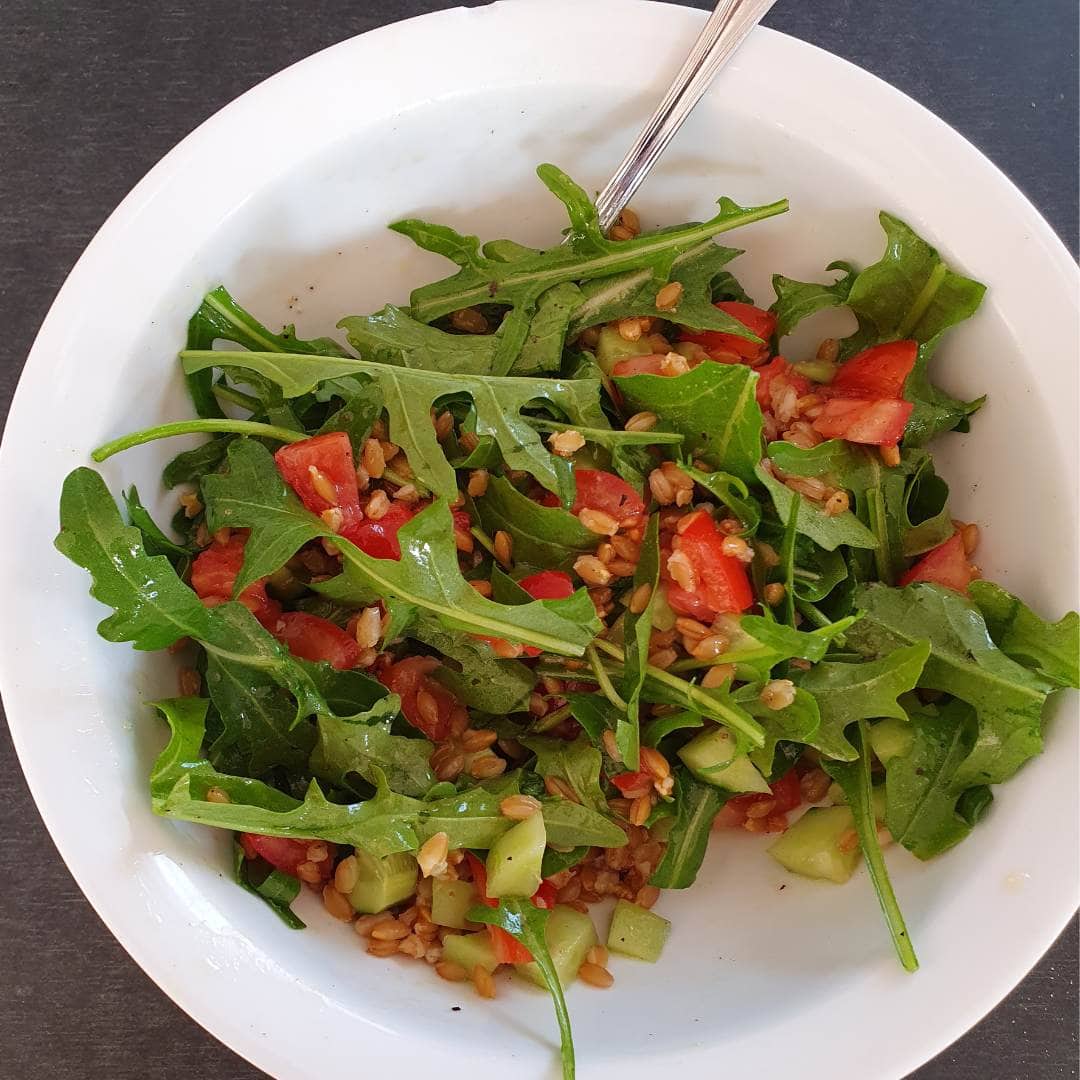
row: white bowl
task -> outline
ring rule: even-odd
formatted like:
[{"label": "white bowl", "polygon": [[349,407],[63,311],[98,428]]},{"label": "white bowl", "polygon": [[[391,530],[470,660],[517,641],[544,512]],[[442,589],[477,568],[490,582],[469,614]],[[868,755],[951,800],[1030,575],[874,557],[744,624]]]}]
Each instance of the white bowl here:
[{"label": "white bowl", "polygon": [[[8,509],[1,580],[0,664],[10,725],[38,807],[75,877],[112,932],[167,993],[218,1038],[277,1078],[414,1072],[436,1064],[445,1080],[553,1075],[555,1024],[547,996],[508,987],[493,1004],[402,963],[366,957],[350,930],[321,916],[314,898],[301,904],[312,928],[297,935],[229,882],[222,835],[152,817],[146,773],[165,731],[142,702],[173,689],[173,662],[100,641],[94,629],[104,610],[87,596],[87,577],[51,549],[61,478],[107,437],[189,413],[175,359],[187,318],[206,289],[223,281],[268,324],[295,320],[306,337],[328,331],[343,313],[371,311],[448,269],[383,226],[404,215],[449,222],[464,231],[551,244],[561,224],[559,209],[532,175],[537,162],[556,161],[587,187],[601,186],[697,30],[699,11],[623,0],[546,0],[432,14],[350,40],[290,68],[229,105],[167,156],[116,210],[75,267],[42,328],[17,393],[3,445],[0,500]],[[751,293],[768,302],[771,271],[812,278],[834,257],[870,263],[882,249],[875,211],[888,207],[941,247],[951,262],[991,286],[982,312],[950,336],[936,366],[947,389],[991,398],[968,436],[940,440],[940,469],[952,481],[955,513],[983,524],[985,571],[1053,616],[1076,600],[1076,272],[1067,253],[1022,194],[955,132],[897,91],[844,61],[777,33],[758,29],[699,108],[635,203],[649,225],[705,216],[720,193],[750,204],[790,196],[792,213],[724,238],[749,250],[735,266]],[[612,991],[570,990],[581,1075],[592,1080],[654,1076],[675,1060],[688,1076],[742,1071],[806,1077],[898,1077],[928,1060],[1003,998],[1050,944],[1077,904],[1076,698],[1056,708],[1045,754],[999,791],[992,814],[957,851],[926,865],[898,851],[889,860],[923,969],[909,977],[898,967],[865,876],[842,889],[786,877],[749,836],[717,839],[696,888],[662,899],[675,931],[659,965],[620,963]],[[157,473],[178,444],[149,445],[109,462],[103,471],[115,491],[132,480],[165,512]]]}]

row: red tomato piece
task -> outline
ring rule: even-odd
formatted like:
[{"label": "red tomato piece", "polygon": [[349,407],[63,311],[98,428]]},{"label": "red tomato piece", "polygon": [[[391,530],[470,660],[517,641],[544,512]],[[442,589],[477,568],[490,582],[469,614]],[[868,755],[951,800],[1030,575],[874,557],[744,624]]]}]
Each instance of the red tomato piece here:
[{"label": "red tomato piece", "polygon": [[757,820],[761,822],[760,832],[782,832],[787,826],[786,814],[800,805],[802,800],[798,773],[793,767],[779,779],[770,784],[771,794],[759,793],[750,793],[729,799],[715,819],[713,826],[719,828],[744,826],[748,820],[748,810],[755,805],[771,800],[774,804],[765,817]]},{"label": "red tomato piece", "polygon": [[333,861],[336,848],[332,843],[322,843],[327,853],[325,857],[317,861],[309,860],[308,849],[315,841],[294,839],[247,833],[243,833],[239,838],[247,859],[262,858],[276,869],[295,877],[299,866],[305,863],[310,863],[318,869],[320,878],[325,881],[329,879],[333,870]]},{"label": "red tomato piece", "polygon": [[665,364],[666,354],[649,354],[628,357],[616,362],[612,369],[612,376],[617,377],[624,377],[645,374],[664,376],[675,375],[670,366]]},{"label": "red tomato piece", "polygon": [[330,621],[304,612],[288,612],[281,616],[273,630],[274,635],[295,656],[313,662],[327,662],[336,669],[345,670],[354,667],[360,658],[360,650],[356,640],[345,631]]},{"label": "red tomato piece", "polygon": [[543,880],[531,900],[534,906],[544,909],[550,910],[555,906],[557,899],[557,888],[547,880]]},{"label": "red tomato piece", "polygon": [[[384,670],[379,676],[380,681],[392,692],[398,694],[401,700],[401,709],[406,721],[434,742],[445,741],[452,734],[464,731],[468,724],[467,712],[454,695],[431,675],[441,664],[435,657],[412,656],[399,661]],[[418,700],[420,693],[426,693],[422,708]],[[428,697],[434,701],[434,711],[428,701]]]},{"label": "red tomato piece", "polygon": [[645,795],[652,791],[653,783],[652,775],[644,771],[618,773],[610,780],[625,798],[637,798]]},{"label": "red tomato piece", "polygon": [[746,567],[737,557],[724,554],[722,546],[724,538],[709,513],[700,512],[677,538],[678,550],[686,555],[695,571],[698,581],[697,594],[707,607],[717,613],[746,611],[755,602]]},{"label": "red tomato piece", "polygon": [[811,426],[826,439],[837,438],[866,445],[895,446],[902,436],[908,419],[914,407],[912,403],[894,399],[870,399],[836,397],[828,400]]},{"label": "red tomato piece", "polygon": [[564,572],[560,571],[545,570],[518,580],[518,584],[535,599],[542,600],[568,599],[574,592],[573,582],[570,576]]},{"label": "red tomato piece", "polygon": [[969,562],[964,547],[962,534],[958,531],[947,541],[925,554],[899,578],[899,585],[904,586],[917,582],[933,583],[966,595],[970,583],[977,575],[975,569]]},{"label": "red tomato piece", "polygon": [[[585,508],[606,512],[621,523],[629,519],[645,513],[646,506],[639,493],[620,477],[612,473],[601,470],[575,468],[576,493],[571,512],[576,516]],[[558,495],[544,490],[537,499],[543,506],[556,507],[560,505]]]},{"label": "red tomato piece", "polygon": [[669,605],[676,614],[692,618],[707,625],[715,619],[718,613],[709,607],[700,596],[690,593],[673,583],[668,583],[666,587],[666,597]]},{"label": "red tomato piece", "polygon": [[758,403],[763,409],[772,410],[772,391],[784,383],[794,387],[798,398],[811,393],[812,385],[809,380],[795,372],[791,364],[782,357],[776,356],[766,365],[757,369],[759,377],[755,392]]},{"label": "red tomato piece", "polygon": [[[191,567],[191,585],[200,599],[221,602],[232,599],[235,582],[243,563],[247,531],[233,531],[226,544],[214,542],[197,555]],[[281,606],[277,601],[267,595],[265,579],[260,579],[246,588],[237,599],[265,626],[272,629],[281,615]]]},{"label": "red tomato piece", "polygon": [[711,354],[715,351],[718,355],[713,358],[725,362],[732,362],[726,358],[734,354],[734,360],[744,360],[754,363],[767,359],[769,352],[769,342],[776,328],[777,319],[773,313],[742,302],[724,301],[713,305],[739,322],[762,340],[760,344],[732,334],[708,330],[695,333],[685,329],[680,335],[680,340],[698,344]]},{"label": "red tomato piece", "polygon": [[887,398],[901,399],[904,385],[916,362],[918,343],[912,340],[892,342],[874,347],[861,352],[841,366],[828,388],[830,394],[854,397],[871,400]]},{"label": "red tomato piece", "polygon": [[342,535],[373,558],[399,560],[401,556],[400,546],[397,535],[399,528],[414,516],[415,511],[399,501],[394,500],[382,518],[378,520],[365,519],[355,519],[346,523],[341,530]]},{"label": "red tomato piece", "polygon": [[798,807],[802,801],[799,775],[795,769],[791,768],[781,777],[769,785],[776,802],[773,813],[786,813]]},{"label": "red tomato piece", "polygon": [[[359,516],[359,494],[351,444],[348,435],[343,432],[333,432],[284,446],[275,453],[275,462],[283,478],[294,490],[308,510],[317,514],[335,507],[341,511],[345,522],[350,522]],[[333,490],[334,499],[328,498],[327,483]]]}]

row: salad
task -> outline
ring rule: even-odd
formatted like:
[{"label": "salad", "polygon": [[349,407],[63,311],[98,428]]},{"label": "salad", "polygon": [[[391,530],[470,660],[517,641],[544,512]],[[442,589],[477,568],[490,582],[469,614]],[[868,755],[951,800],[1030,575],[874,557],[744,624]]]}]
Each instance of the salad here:
[{"label": "salad", "polygon": [[[769,834],[768,855],[794,874],[842,884],[864,860],[900,963],[918,967],[882,851],[929,860],[963,840],[991,810],[993,790],[1041,750],[1046,699],[1078,681],[1077,614],[1048,623],[973,566],[979,527],[954,519],[927,445],[939,432],[964,431],[983,402],[955,400],[930,380],[941,335],[976,312],[985,287],[959,274],[903,222],[883,212],[884,256],[864,270],[836,261],[829,284],[773,277],[774,302],[758,308],[727,267],[740,252],[714,242],[718,235],[786,211],[786,201],[746,209],[724,198],[710,220],[643,233],[632,210],[605,236],[585,191],[547,164],[537,174],[567,210],[566,243],[544,250],[461,235],[447,226],[405,219],[390,228],[458,265],[452,276],[414,290],[409,305],[340,320],[347,342],[271,332],[219,287],[194,312],[180,359],[197,416],[126,436],[93,451],[94,460],[174,434],[211,436],[165,466],[164,487],[181,490],[171,532],[156,525],[133,486],[123,494],[126,522],[98,471],[78,467],[64,483],[56,548],[92,575],[91,594],[112,610],[98,628],[105,639],[178,654],[180,694],[152,705],[171,734],[149,777],[153,812],[231,833],[235,880],[296,929],[304,926],[290,905],[307,885],[376,957],[405,956],[493,998],[497,972],[511,969],[551,992],[558,1020],[564,1076],[575,1073],[565,985],[611,986],[623,957],[658,962],[669,932],[661,891],[693,885],[708,845],[746,843],[745,833]],[[858,330],[803,357],[784,353],[784,341],[807,316],[837,306],[855,313]]]}]

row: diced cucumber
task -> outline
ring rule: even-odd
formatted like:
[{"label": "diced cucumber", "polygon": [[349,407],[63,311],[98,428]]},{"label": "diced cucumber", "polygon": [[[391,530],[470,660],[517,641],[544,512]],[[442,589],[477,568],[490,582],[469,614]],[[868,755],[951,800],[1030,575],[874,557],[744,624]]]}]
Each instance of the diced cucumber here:
[{"label": "diced cucumber", "polygon": [[834,362],[815,358],[810,360],[795,362],[792,366],[797,373],[814,382],[822,384],[830,383],[838,371],[838,365]]},{"label": "diced cucumber", "polygon": [[858,843],[845,843],[843,851],[839,841],[854,828],[854,816],[849,806],[811,808],[768,848],[768,853],[789,871],[811,878],[843,883],[849,879],[859,861],[860,851]]},{"label": "diced cucumber", "polygon": [[443,955],[445,959],[461,967],[470,974],[477,965],[491,973],[498,965],[489,934],[485,931],[478,933],[448,935],[443,942]]},{"label": "diced cucumber", "polygon": [[735,738],[725,729],[717,727],[697,735],[678,751],[679,756],[699,780],[734,792],[754,792],[769,793],[770,787],[745,754],[737,754]]},{"label": "diced cucumber", "polygon": [[676,614],[669,604],[667,598],[666,589],[660,588],[655,593],[651,610],[651,624],[654,629],[662,632],[673,629],[677,618]]},{"label": "diced cucumber", "polygon": [[605,374],[610,376],[614,366],[618,361],[631,356],[650,354],[653,350],[646,340],[629,341],[623,338],[616,328],[605,326],[600,331],[599,339],[595,352],[598,363]]},{"label": "diced cucumber", "polygon": [[495,841],[489,852],[486,864],[487,877],[486,892],[490,898],[512,897],[529,898],[535,893],[541,883],[541,867],[547,840],[543,815],[538,812],[515,825]]},{"label": "diced cucumber", "polygon": [[432,882],[432,921],[438,925],[456,929],[465,929],[467,921],[465,916],[468,911],[477,901],[476,893],[473,883],[457,880],[452,881],[437,879]]},{"label": "diced cucumber", "polygon": [[[547,924],[545,937],[552,960],[562,986],[566,987],[574,980],[590,948],[598,943],[598,937],[591,918],[586,914],[564,905],[557,905],[551,912]],[[537,965],[533,962],[518,966],[520,973],[538,986],[545,987],[546,983]]]},{"label": "diced cucumber", "polygon": [[[886,802],[886,786],[882,784],[872,788],[871,795],[875,817],[878,822],[884,822]],[[841,786],[833,781],[827,792],[827,801],[836,806],[847,806],[847,798]]]},{"label": "diced cucumber", "polygon": [[412,896],[416,891],[417,865],[415,857],[407,853],[397,853],[381,858],[374,857],[357,847],[355,855],[359,869],[359,877],[349,896],[349,901],[359,914],[372,914],[377,913]]},{"label": "diced cucumber", "polygon": [[914,737],[910,724],[895,718],[886,718],[869,727],[869,741],[874,754],[882,764],[887,764],[891,758],[906,753],[910,748]]},{"label": "diced cucumber", "polygon": [[620,898],[614,909],[606,946],[610,951],[654,963],[658,960],[671,929],[670,922],[649,910]]}]

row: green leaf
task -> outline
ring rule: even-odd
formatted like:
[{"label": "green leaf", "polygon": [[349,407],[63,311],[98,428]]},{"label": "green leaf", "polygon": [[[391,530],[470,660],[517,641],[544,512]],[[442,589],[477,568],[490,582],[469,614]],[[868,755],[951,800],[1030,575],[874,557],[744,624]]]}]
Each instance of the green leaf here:
[{"label": "green leaf", "polygon": [[163,555],[170,559],[174,566],[181,565],[186,566],[193,555],[190,551],[169,538],[157,525],[141,502],[136,487],[132,486],[128,491],[122,493],[130,523],[138,529],[142,536],[144,549],[151,556]]},{"label": "green leaf", "polygon": [[267,904],[290,929],[305,929],[306,925],[292,910],[290,905],[300,893],[301,884],[298,878],[272,868],[265,875],[259,876],[255,866],[246,859],[244,850],[239,842],[233,841],[233,861],[234,879],[238,885]]},{"label": "green leaf", "polygon": [[644,745],[657,748],[665,737],[678,731],[697,729],[703,726],[704,721],[699,714],[688,711],[670,713],[656,717],[649,722],[642,731],[641,740]]},{"label": "green leaf", "polygon": [[918,962],[882,856],[873,806],[870,767],[870,755],[864,722],[860,721],[854,734],[856,758],[852,763],[823,762],[823,767],[843,789],[854,815],[856,832],[884,916],[900,961],[906,971],[913,972],[918,969]]},{"label": "green leaf", "polygon": [[489,714],[504,715],[522,708],[536,683],[536,677],[529,667],[519,661],[497,658],[488,643],[462,634],[445,630],[434,620],[424,617],[416,620],[406,631],[407,635],[437,650],[451,661],[451,665],[444,665],[433,673],[434,677],[448,687],[460,701],[470,707]]},{"label": "green leaf", "polygon": [[967,402],[953,397],[931,383],[929,376],[929,364],[940,342],[940,335],[920,344],[915,365],[905,382],[903,394],[904,399],[913,403],[914,408],[905,427],[904,442],[908,448],[923,446],[937,434],[953,430],[968,431],[968,418],[985,404],[985,395]]},{"label": "green leaf", "polygon": [[909,711],[911,739],[908,748],[890,757],[886,763],[886,803],[885,822],[895,840],[921,859],[928,859],[955,845],[970,832],[971,824],[959,814],[957,804],[966,789],[957,783],[958,773],[977,742],[979,727],[974,710],[964,702],[953,700],[938,707],[927,705]]},{"label": "green leaf", "polygon": [[560,739],[531,736],[518,739],[522,744],[537,756],[533,768],[542,777],[555,777],[566,782],[581,804],[604,816],[610,813],[600,785],[601,753],[583,736],[570,742]]},{"label": "green leaf", "polygon": [[553,1000],[560,1033],[561,1059],[563,1080],[574,1080],[575,1074],[574,1046],[569,1016],[560,980],[547,945],[546,928],[549,912],[545,909],[534,907],[529,900],[502,898],[496,908],[477,905],[469,911],[467,918],[471,921],[498,926],[529,950],[543,977]]},{"label": "green leaf", "polygon": [[387,784],[392,791],[415,797],[423,797],[436,781],[428,761],[435,747],[427,740],[391,734],[391,719],[378,719],[397,714],[400,705],[394,694],[384,699],[365,717],[347,720],[321,715],[317,721],[318,740],[311,754],[310,770],[319,779],[339,789],[359,791],[351,777],[354,773],[369,784],[377,783],[377,768],[385,775]]},{"label": "green leaf", "polygon": [[224,461],[229,443],[234,436],[223,434],[191,450],[183,451],[175,456],[165,467],[162,474],[162,484],[167,489],[171,489],[181,484],[199,482],[204,475],[215,470]]},{"label": "green leaf", "polygon": [[770,776],[773,770],[777,742],[784,741],[811,745],[821,725],[821,715],[814,695],[797,686],[793,703],[782,709],[772,709],[761,701],[760,694],[765,684],[758,682],[740,687],[732,696],[761,725],[766,737],[765,745],[751,752],[750,759],[763,775]]},{"label": "green leaf", "polygon": [[750,496],[747,486],[737,477],[724,472],[704,473],[685,462],[680,466],[696,483],[704,488],[717,498],[721,504],[733,513],[744,526],[744,533],[752,534],[756,531],[761,520],[761,508],[756,499]]},{"label": "green leaf", "polygon": [[648,268],[588,281],[582,284],[583,301],[575,311],[570,326],[571,338],[587,327],[631,316],[645,316],[675,321],[699,330],[716,330],[755,340],[744,325],[714,306],[714,284],[724,275],[723,266],[741,253],[736,249],[721,247],[707,240],[677,257],[672,264],[669,279],[681,283],[683,290],[676,309],[659,310],[655,304],[657,293],[664,283],[658,282],[652,270]]},{"label": "green leaf", "polygon": [[618,719],[615,732],[616,743],[624,764],[631,771],[637,770],[639,765],[640,698],[648,665],[649,643],[652,631],[652,613],[659,582],[659,515],[653,514],[650,518],[643,538],[639,560],[636,566],[630,595],[647,586],[649,590],[648,603],[639,613],[627,608],[623,626],[624,657],[622,695],[626,702],[626,713]]},{"label": "green leaf", "polygon": [[591,849],[586,846],[578,846],[566,851],[556,851],[548,847],[544,853],[541,869],[541,877],[545,879],[555,876],[565,870],[577,865],[587,857]]},{"label": "green leaf", "polygon": [[532,566],[569,571],[578,556],[595,551],[598,539],[596,534],[585,528],[573,514],[559,507],[545,507],[517,490],[503,476],[491,475],[484,495],[476,498],[473,502],[485,530],[490,536],[502,529],[512,536],[515,560]]},{"label": "green leaf", "polygon": [[402,556],[398,561],[373,558],[327,528],[321,520],[304,509],[282,481],[267,450],[257,443],[242,440],[229,449],[230,473],[205,479],[204,486],[209,527],[247,527],[253,530],[245,550],[245,563],[235,585],[239,589],[283,564],[304,542],[321,537],[332,538],[342,552],[344,581],[337,580],[334,598],[348,603],[351,589],[361,604],[373,595],[393,598],[436,616],[445,628],[530,644],[552,652],[580,655],[600,626],[585,589],[564,601],[537,601],[512,607],[483,598],[464,579],[459,568],[450,512],[444,503],[438,501],[407,522],[398,533]]},{"label": "green leaf", "polygon": [[557,373],[562,365],[563,352],[570,320],[582,301],[582,291],[576,284],[564,282],[542,293],[520,352],[510,368],[510,374],[533,376]]},{"label": "green leaf", "polygon": [[58,551],[92,574],[91,595],[115,611],[98,625],[99,635],[112,642],[129,641],[139,650],[162,650],[186,635],[203,641],[211,635],[211,615],[192,590],[182,583],[165,555],[146,555],[138,528],[125,525],[101,476],[89,468],[77,468],[64,480],[60,506],[60,531],[54,543]]},{"label": "green leaf", "polygon": [[694,779],[684,767],[680,766],[675,769],[674,803],[676,811],[663,859],[650,879],[650,884],[662,888],[686,888],[693,884],[702,863],[714,819],[726,800],[728,794],[713,785],[701,783]]},{"label": "green leaf", "polygon": [[318,430],[317,434],[324,434],[341,431],[348,435],[354,454],[358,458],[362,451],[365,440],[369,437],[373,426],[382,411],[383,403],[381,392],[376,383],[356,381],[356,386],[344,401],[341,407],[329,415]]},{"label": "green leaf", "polygon": [[323,381],[359,373],[368,376],[380,389],[388,417],[390,438],[404,450],[415,475],[428,489],[449,500],[457,497],[456,475],[437,439],[429,412],[438,400],[452,396],[471,399],[475,410],[476,436],[493,438],[508,468],[529,472],[542,486],[558,494],[564,505],[570,505],[574,494],[570,462],[549,452],[521,410],[534,402],[546,402],[575,425],[592,426],[603,417],[598,405],[599,383],[583,379],[573,381],[511,377],[488,377],[404,368],[361,360],[251,352],[210,351],[186,351],[180,355],[186,372],[215,368],[252,370],[280,386],[287,398],[307,393]]},{"label": "green leaf", "polygon": [[930,654],[917,685],[922,688],[942,691],[969,703],[979,718],[979,736],[975,746],[958,773],[957,783],[964,786],[1003,782],[1042,748],[1042,715],[1047,695],[1059,685],[1016,663],[994,644],[978,609],[957,594],[934,585],[918,583],[899,590],[879,585],[862,586],[855,598],[864,615],[848,635],[848,644],[864,656],[886,656],[915,640],[929,641]]},{"label": "green leaf", "polygon": [[607,814],[562,798],[541,798],[548,843],[557,847],[572,847],[586,845],[596,847],[613,848],[625,846],[627,842],[626,833]]},{"label": "green leaf", "polygon": [[564,694],[573,715],[594,744],[601,745],[604,730],[615,730],[619,718],[622,713],[605,697],[599,693],[585,693],[578,691]]},{"label": "green leaf", "polygon": [[[813,695],[820,712],[820,727],[809,743],[828,757],[844,761],[854,761],[858,752],[845,735],[846,727],[858,720],[891,717],[903,720],[908,715],[896,699],[920,684],[920,675],[930,653],[930,645],[924,640],[917,640],[910,644],[892,651],[876,660],[853,663],[824,662],[817,665],[799,679],[799,688]],[[856,623],[847,635],[849,641],[859,632],[860,624]]]},{"label": "green leaf", "polygon": [[207,657],[205,680],[208,693],[221,721],[221,730],[209,749],[209,758],[220,771],[261,778],[279,766],[293,773],[304,773],[316,734],[309,723],[296,725],[296,704],[291,695],[266,673],[248,665],[211,653]]},{"label": "green leaf", "polygon": [[617,275],[630,270],[649,270],[658,288],[667,280],[675,259],[721,232],[785,211],[786,201],[747,210],[726,199],[720,201],[720,213],[701,225],[689,225],[622,242],[608,241],[601,232],[592,202],[583,190],[553,165],[542,165],[536,170],[543,183],[565,204],[571,224],[566,243],[546,251],[532,251],[517,246],[510,261],[482,254],[476,237],[463,236],[448,228],[414,220],[402,221],[390,226],[427,250],[443,255],[461,267],[455,275],[414,290],[411,297],[412,315],[425,323],[464,307],[489,303],[509,305],[494,367],[497,373],[509,371],[528,335],[540,296],[555,285]]},{"label": "green leaf", "polygon": [[677,432],[685,437],[684,452],[690,456],[703,459],[712,468],[730,473],[746,482],[752,482],[761,456],[762,414],[755,397],[757,375],[744,365],[705,363],[675,377],[645,374],[617,378],[613,380],[624,398],[627,412],[650,411],[660,417],[656,430]]},{"label": "green leaf", "polygon": [[801,321],[819,311],[846,304],[857,273],[850,264],[842,261],[835,261],[826,266],[827,271],[843,271],[842,276],[830,285],[797,281],[778,274],[771,277],[776,299],[769,309],[777,316],[776,336],[780,340],[791,333]]},{"label": "green leaf", "polygon": [[969,587],[969,594],[985,620],[990,635],[997,647],[1013,660],[1062,686],[1080,688],[1080,619],[1076,612],[1070,612],[1054,623],[1043,620],[1020,600],[996,584],[986,581],[974,581]]}]

